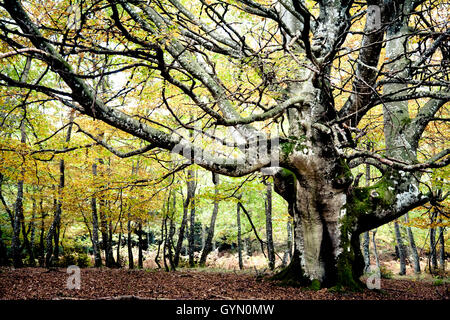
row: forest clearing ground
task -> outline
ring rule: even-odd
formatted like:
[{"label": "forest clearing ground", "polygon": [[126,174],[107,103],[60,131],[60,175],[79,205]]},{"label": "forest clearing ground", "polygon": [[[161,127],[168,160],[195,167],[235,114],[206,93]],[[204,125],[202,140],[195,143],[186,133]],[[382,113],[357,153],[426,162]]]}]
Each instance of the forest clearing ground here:
[{"label": "forest clearing ground", "polygon": [[145,269],[141,270],[113,269],[104,268],[98,269],[91,268],[81,269],[81,289],[67,289],[67,282],[69,275],[64,267],[48,271],[44,268],[24,268],[20,269],[6,268],[0,268],[0,299],[5,300],[31,299],[48,300],[75,299],[85,300],[98,299],[140,299],[221,300],[324,300],[440,300],[449,298],[448,282],[444,281],[438,285],[429,280],[381,279],[381,290],[372,290],[366,289],[362,292],[344,292],[340,293],[327,289],[314,290],[279,286],[266,278],[258,278],[255,273],[248,272],[223,272],[182,269],[174,272],[165,272],[161,270]]}]

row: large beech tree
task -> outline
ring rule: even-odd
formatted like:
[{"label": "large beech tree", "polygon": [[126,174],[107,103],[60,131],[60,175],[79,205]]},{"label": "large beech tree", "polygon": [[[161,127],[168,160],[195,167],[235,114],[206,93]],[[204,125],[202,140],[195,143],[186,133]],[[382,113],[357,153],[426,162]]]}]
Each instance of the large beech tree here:
[{"label": "large beech tree", "polygon": [[[259,171],[273,175],[275,189],[289,204],[289,212],[294,218],[295,256],[287,270],[279,276],[307,284],[315,278],[324,286],[358,287],[364,265],[358,237],[361,233],[396,219],[412,209],[429,202],[436,203],[443,200],[442,194],[424,186],[424,171],[447,166],[449,149],[436,150],[427,158],[417,156],[422,136],[431,121],[446,121],[444,108],[449,99],[449,36],[448,5],[440,1],[403,0],[375,0],[358,2],[347,0],[302,1],[298,0],[171,0],[125,1],[118,0],[38,1],[1,0],[0,39],[3,60],[32,58],[32,67],[43,69],[39,78],[16,79],[6,72],[0,72],[1,85],[35,91],[81,114],[104,122],[142,140],[144,146],[127,152],[119,152],[102,136],[80,130],[120,157],[136,155],[157,148],[176,153],[206,169],[218,174],[238,177]],[[374,126],[365,119],[379,110],[382,115],[383,148],[374,151],[363,148],[364,138]],[[373,165],[382,175],[370,186],[359,187],[350,169],[365,164]]]}]

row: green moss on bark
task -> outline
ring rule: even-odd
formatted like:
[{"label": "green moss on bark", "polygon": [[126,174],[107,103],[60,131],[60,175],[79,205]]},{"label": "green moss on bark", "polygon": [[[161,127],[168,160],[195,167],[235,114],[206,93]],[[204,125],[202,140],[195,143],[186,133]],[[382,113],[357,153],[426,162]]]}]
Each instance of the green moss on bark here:
[{"label": "green moss on bark", "polygon": [[359,234],[356,233],[356,225],[359,218],[363,215],[372,213],[376,208],[385,207],[387,208],[392,205],[395,200],[393,184],[384,177],[373,186],[361,188],[354,188],[348,196],[345,207],[346,213],[340,220],[341,225],[340,229],[341,233],[341,245],[342,251],[338,258],[337,265],[337,281],[336,290],[344,290],[359,291],[363,289],[364,285],[359,279],[362,274],[364,264],[361,252],[359,246]]},{"label": "green moss on bark", "polygon": [[278,281],[280,286],[299,287],[306,287],[311,285],[311,281],[305,274],[301,265],[300,256],[300,252],[297,250],[295,250],[289,265],[278,273],[272,276],[271,280]]}]

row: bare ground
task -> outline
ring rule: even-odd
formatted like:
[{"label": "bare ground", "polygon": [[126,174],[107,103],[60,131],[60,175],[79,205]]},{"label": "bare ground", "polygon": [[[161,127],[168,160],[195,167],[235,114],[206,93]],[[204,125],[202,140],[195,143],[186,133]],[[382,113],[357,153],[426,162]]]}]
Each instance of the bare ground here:
[{"label": "bare ground", "polygon": [[190,270],[186,270],[168,273],[163,271],[145,270],[109,269],[105,268],[99,269],[88,268],[81,270],[81,286],[80,290],[67,288],[67,280],[70,275],[66,273],[66,269],[56,269],[51,271],[41,268],[24,268],[20,269],[2,268],[0,272],[0,300],[8,300],[37,299],[42,300],[81,299],[79,300],[142,299],[218,300],[247,300],[251,299],[264,300],[425,300],[447,300],[449,296],[448,283],[436,285],[429,281],[388,279],[381,279],[381,290],[371,290],[367,289],[362,292],[355,292],[338,293],[325,288],[317,291],[306,289],[280,286],[276,283],[265,278],[261,279],[250,273],[224,272],[209,272]]}]

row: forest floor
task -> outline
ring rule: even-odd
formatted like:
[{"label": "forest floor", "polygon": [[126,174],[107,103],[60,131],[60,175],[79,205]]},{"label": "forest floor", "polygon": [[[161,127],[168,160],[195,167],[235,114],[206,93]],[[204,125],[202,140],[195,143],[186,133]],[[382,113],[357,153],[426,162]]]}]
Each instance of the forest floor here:
[{"label": "forest floor", "polygon": [[449,283],[445,280],[439,282],[421,279],[381,279],[381,285],[379,290],[366,289],[362,292],[337,292],[327,289],[317,290],[279,286],[276,282],[270,280],[266,277],[257,276],[255,272],[246,271],[242,272],[232,271],[222,272],[193,269],[184,269],[174,272],[168,272],[152,269],[135,270],[102,268],[98,269],[91,268],[81,269],[80,289],[68,289],[67,284],[70,276],[64,268],[49,270],[42,268],[0,268],[0,300],[40,299],[47,300],[75,300],[156,299],[197,300],[249,300],[253,299],[262,300],[434,300],[449,299]]}]

